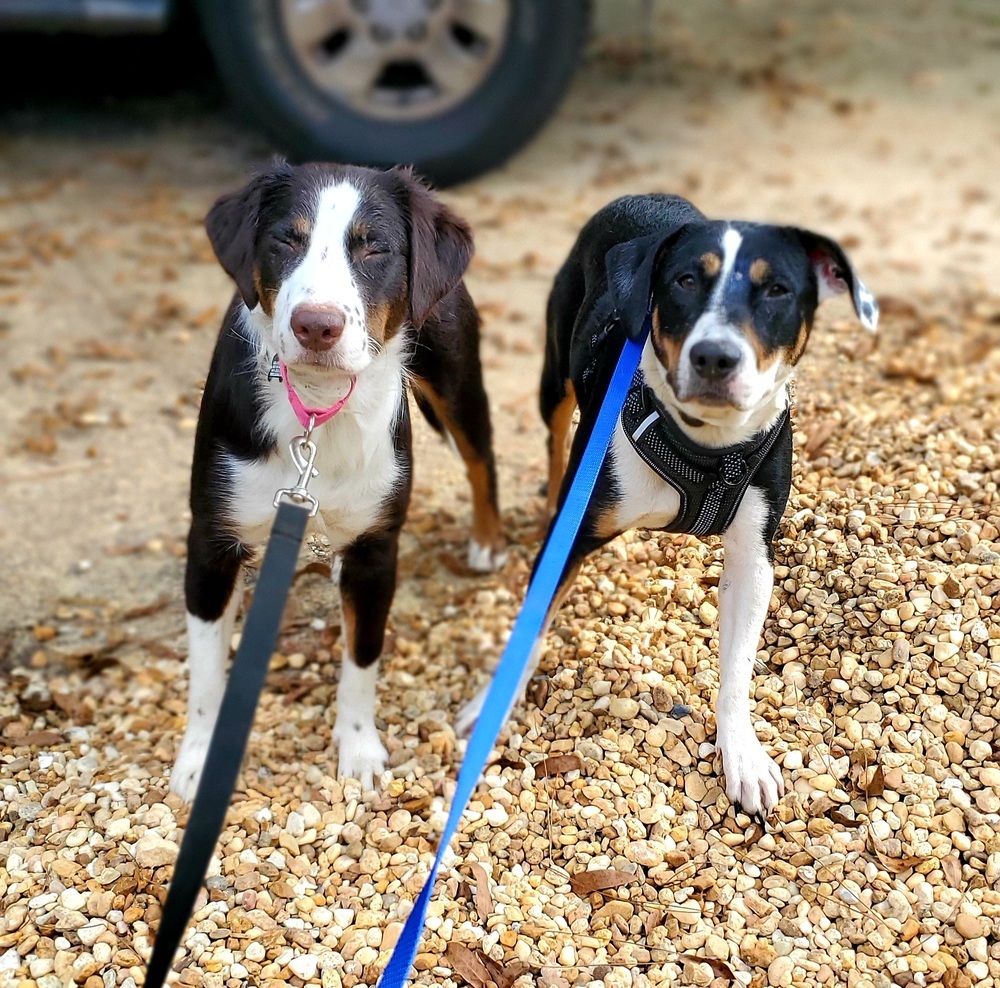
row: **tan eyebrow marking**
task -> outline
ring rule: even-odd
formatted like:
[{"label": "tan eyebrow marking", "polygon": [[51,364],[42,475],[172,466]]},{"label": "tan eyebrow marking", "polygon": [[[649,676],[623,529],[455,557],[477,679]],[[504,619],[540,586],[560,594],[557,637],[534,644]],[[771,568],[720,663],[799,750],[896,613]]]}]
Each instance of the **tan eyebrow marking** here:
[{"label": "tan eyebrow marking", "polygon": [[751,281],[756,284],[762,283],[771,271],[770,264],[762,258],[755,259],[750,267],[749,274]]},{"label": "tan eyebrow marking", "polygon": [[722,263],[722,258],[718,254],[711,252],[707,252],[701,256],[700,261],[704,271],[709,276],[714,276],[718,274],[721,269]]},{"label": "tan eyebrow marking", "polygon": [[295,231],[304,237],[308,237],[311,231],[311,223],[307,218],[299,217],[293,221],[292,226]]}]

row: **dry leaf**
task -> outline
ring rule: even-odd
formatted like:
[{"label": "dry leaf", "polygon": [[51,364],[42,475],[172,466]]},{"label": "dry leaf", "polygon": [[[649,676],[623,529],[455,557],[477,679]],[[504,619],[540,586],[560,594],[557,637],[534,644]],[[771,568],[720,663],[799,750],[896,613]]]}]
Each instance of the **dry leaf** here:
[{"label": "dry leaf", "polygon": [[303,697],[307,695],[314,689],[322,684],[318,679],[314,681],[300,681],[296,683],[290,684],[290,687],[283,697],[282,701],[283,705],[289,706],[295,704]]},{"label": "dry leaf", "polygon": [[502,768],[500,769],[509,768],[517,770],[521,770],[525,767],[525,763],[519,759],[509,757],[505,755],[502,755],[490,764]]},{"label": "dry leaf", "polygon": [[536,771],[536,777],[549,777],[583,768],[583,760],[577,753],[550,756],[539,762]]},{"label": "dry leaf", "polygon": [[735,975],[731,968],[724,961],[714,958],[703,957],[693,954],[681,954],[677,960],[682,961],[689,960],[695,963],[704,963],[709,965],[715,975],[719,978],[729,981],[735,980]]},{"label": "dry leaf", "polygon": [[880,294],[878,300],[881,317],[918,318],[920,314],[916,306],[909,300],[897,296]]},{"label": "dry leaf", "polygon": [[531,704],[538,709],[544,709],[549,693],[549,681],[546,677],[538,680],[534,683],[530,684],[527,691]]},{"label": "dry leaf", "polygon": [[477,862],[471,864],[470,868],[475,881],[475,902],[477,913],[481,922],[485,924],[492,914],[494,905],[489,888],[489,881],[487,873],[483,865]]},{"label": "dry leaf", "polygon": [[885,868],[892,874],[899,874],[911,869],[922,862],[924,858],[910,855],[899,858],[892,857],[886,853],[880,841],[872,838],[872,849]]},{"label": "dry leaf", "polygon": [[184,654],[168,646],[153,640],[141,640],[136,644],[147,651],[154,657],[171,659],[180,661],[185,658]]},{"label": "dry leaf", "polygon": [[607,889],[620,887],[634,883],[639,880],[639,876],[629,873],[614,869],[597,869],[578,873],[570,877],[570,886],[577,895],[586,895],[592,892]]},{"label": "dry leaf", "polygon": [[877,765],[866,780],[867,770],[859,768],[854,775],[853,781],[858,791],[869,797],[881,796],[885,792],[884,775],[881,765]]},{"label": "dry leaf", "polygon": [[166,594],[161,596],[149,604],[137,606],[124,611],[121,616],[121,620],[126,621],[153,615],[163,610],[170,605],[173,599],[173,594]]},{"label": "dry leaf", "polygon": [[445,551],[440,553],[438,557],[440,561],[449,572],[453,575],[461,577],[468,577],[475,572],[469,568],[467,563],[459,558],[453,553]]},{"label": "dry leaf", "polygon": [[113,360],[129,362],[139,360],[139,354],[133,349],[127,346],[98,339],[85,339],[79,344],[77,350],[79,356],[88,359],[94,359]]},{"label": "dry leaf", "polygon": [[826,817],[833,808],[840,805],[833,800],[828,796],[824,795],[819,797],[809,804],[809,813],[811,817]]},{"label": "dry leaf", "polygon": [[139,554],[146,551],[148,547],[148,543],[143,542],[129,544],[106,546],[103,551],[105,555],[112,557],[116,557]]},{"label": "dry leaf", "polygon": [[64,743],[64,736],[59,732],[43,730],[14,737],[6,735],[1,739],[5,743],[17,747],[29,746],[34,747],[42,747]]},{"label": "dry leaf", "polygon": [[956,855],[951,854],[942,859],[941,863],[944,874],[951,887],[957,890],[961,890],[962,886],[962,869],[960,861]]},{"label": "dry leaf", "polygon": [[65,693],[53,693],[52,698],[56,705],[77,725],[85,725],[91,723],[93,716],[93,711],[85,704],[71,694]]},{"label": "dry leaf", "polygon": [[314,574],[323,576],[328,579],[331,579],[332,572],[330,564],[318,561],[313,561],[296,571],[293,577],[293,585],[304,575]]},{"label": "dry leaf", "polygon": [[809,429],[803,451],[810,459],[816,456],[838,429],[839,421],[835,418],[830,417],[820,421]]},{"label": "dry leaf", "polygon": [[482,955],[452,940],[448,945],[446,951],[446,956],[452,968],[453,972],[473,988],[489,988],[492,981],[489,971],[484,962]]},{"label": "dry leaf", "polygon": [[830,813],[830,820],[834,823],[843,826],[850,827],[854,827],[858,826],[860,821],[854,818],[850,817],[838,810],[835,810]]},{"label": "dry leaf", "polygon": [[529,970],[528,965],[518,960],[513,961],[502,964],[484,955],[483,960],[492,977],[492,981],[496,984],[497,988],[508,988],[523,974]]}]

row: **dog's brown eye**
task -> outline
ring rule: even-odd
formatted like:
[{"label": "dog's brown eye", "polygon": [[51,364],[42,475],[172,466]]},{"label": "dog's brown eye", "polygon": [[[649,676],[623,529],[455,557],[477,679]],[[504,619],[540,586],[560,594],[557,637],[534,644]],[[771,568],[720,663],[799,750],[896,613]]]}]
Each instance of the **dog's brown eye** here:
[{"label": "dog's brown eye", "polygon": [[367,260],[383,256],[389,253],[388,246],[375,242],[373,243],[367,243],[363,244],[361,249],[362,259]]},{"label": "dog's brown eye", "polygon": [[690,274],[683,274],[676,279],[676,284],[681,288],[688,291],[693,290],[697,287],[697,282],[694,276]]},{"label": "dog's brown eye", "polygon": [[783,285],[777,283],[773,283],[768,288],[766,292],[766,297],[771,298],[778,298],[783,297],[789,294],[789,289]]}]

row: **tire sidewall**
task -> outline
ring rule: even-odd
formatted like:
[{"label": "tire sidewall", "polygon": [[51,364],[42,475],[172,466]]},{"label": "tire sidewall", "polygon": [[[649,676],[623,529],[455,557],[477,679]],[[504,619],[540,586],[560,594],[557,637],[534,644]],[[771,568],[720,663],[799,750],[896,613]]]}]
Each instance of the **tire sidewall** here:
[{"label": "tire sidewall", "polygon": [[[413,162],[439,179],[452,180],[483,170],[517,150],[542,124],[558,100],[573,71],[588,18],[587,5],[577,0],[511,0],[511,14],[503,51],[485,79],[464,101],[443,114],[411,122],[394,122],[365,117],[320,91],[304,71],[285,39],[276,0],[202,0],[203,22],[223,75],[234,97],[296,156],[361,159],[378,166]],[[546,39],[559,41],[546,46]]]}]

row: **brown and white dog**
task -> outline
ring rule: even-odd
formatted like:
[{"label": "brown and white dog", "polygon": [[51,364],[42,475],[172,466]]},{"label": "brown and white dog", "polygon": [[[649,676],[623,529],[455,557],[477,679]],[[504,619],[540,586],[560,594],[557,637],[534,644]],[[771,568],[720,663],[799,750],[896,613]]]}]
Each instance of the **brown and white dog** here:
[{"label": "brown and white dog", "polygon": [[[756,654],[773,587],[773,539],[790,492],[792,455],[789,382],[805,349],[817,306],[827,296],[848,292],[862,324],[874,330],[879,309],[839,245],[825,237],[799,228],[709,220],[683,198],[665,195],[624,196],[599,211],[585,226],[557,277],[548,303],[546,356],[541,385],[541,411],[549,432],[549,510],[562,503],[589,436],[626,336],[638,339],[648,315],[652,328],[552,607],[550,620],[587,555],[623,532],[636,527],[699,535],[722,535],[726,565],[720,585],[720,686],[716,704],[717,750],[722,754],[728,797],[754,815],[773,809],[783,789],[780,771],[761,745],[752,726],[748,696]],[[466,730],[481,710],[482,694],[465,708],[457,726]],[[567,463],[566,446],[575,407],[580,406],[580,422]],[[530,668],[534,670],[543,643],[538,639]]]},{"label": "brown and white dog", "polygon": [[398,537],[407,511],[411,487],[411,429],[407,397],[411,385],[422,413],[463,457],[472,489],[473,519],[468,561],[473,570],[494,570],[503,560],[489,409],[481,375],[478,314],[462,279],[473,250],[470,229],[406,168],[384,171],[337,165],[292,166],[278,162],[239,191],[222,197],[209,212],[205,225],[217,258],[239,288],[225,317],[209,371],[195,440],[185,592],[188,615],[190,682],[188,724],[170,780],[171,789],[189,800],[195,793],[225,686],[225,665],[240,595],[235,588],[242,567],[270,530],[275,491],[292,486],[298,475],[288,443],[303,430],[289,399],[296,394],[305,406],[333,406],[350,394],[341,411],[313,432],[318,473],[309,490],[319,501],[318,521],[336,556],[343,615],[343,661],[334,734],[339,744],[339,775],[358,779],[367,790],[386,767],[387,755],[374,722],[377,667],[396,581]]}]

